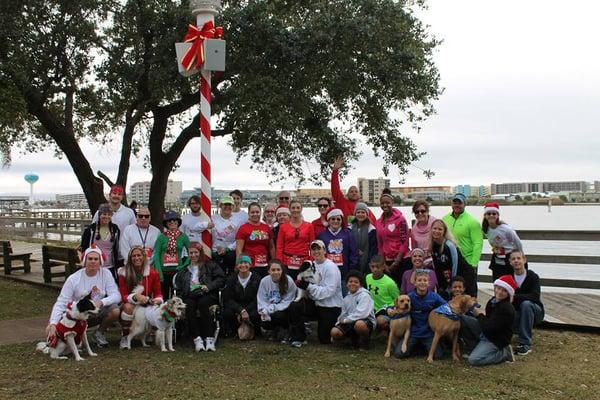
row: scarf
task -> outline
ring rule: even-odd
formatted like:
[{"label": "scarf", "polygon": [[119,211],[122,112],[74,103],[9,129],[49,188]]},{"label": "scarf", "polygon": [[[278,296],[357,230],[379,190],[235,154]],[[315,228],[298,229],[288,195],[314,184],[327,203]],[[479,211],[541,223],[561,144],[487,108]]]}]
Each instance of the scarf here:
[{"label": "scarf", "polygon": [[435,309],[435,312],[448,318],[454,321],[458,321],[461,317],[453,311],[449,304],[446,303],[439,307]]},{"label": "scarf", "polygon": [[176,242],[177,238],[181,235],[182,232],[177,229],[175,230],[165,230],[164,233],[166,237],[167,235],[168,241],[166,252],[171,255],[176,255],[177,248],[177,244]]}]

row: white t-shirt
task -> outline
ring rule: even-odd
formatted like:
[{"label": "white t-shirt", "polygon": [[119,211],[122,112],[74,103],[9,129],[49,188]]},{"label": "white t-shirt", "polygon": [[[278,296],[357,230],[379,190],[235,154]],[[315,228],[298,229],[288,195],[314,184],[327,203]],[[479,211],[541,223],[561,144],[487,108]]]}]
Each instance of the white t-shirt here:
[{"label": "white t-shirt", "polygon": [[246,278],[242,278],[238,273],[238,280],[242,287],[245,289],[252,275],[251,271],[248,276]]},{"label": "white t-shirt", "polygon": [[247,222],[249,217],[247,212],[243,210],[240,210],[240,211],[232,213],[232,216],[236,221],[238,225],[239,226],[240,226]]},{"label": "white t-shirt", "polygon": [[214,228],[212,229],[213,241],[212,251],[216,251],[218,247],[224,247],[231,250],[235,250],[236,246],[236,239],[235,239],[239,226],[238,221],[232,216],[228,219],[223,218],[220,214],[215,214],[213,217]]},{"label": "white t-shirt", "polygon": [[[121,204],[117,210],[112,213],[111,222],[117,225],[121,233],[122,234],[126,227],[132,224],[136,224],[136,219],[135,214],[133,210]],[[97,210],[93,218],[92,222],[98,222],[99,214]]]},{"label": "white t-shirt", "polygon": [[517,284],[519,288],[520,288],[525,279],[526,279],[527,275],[526,271],[521,275],[513,274],[515,281]]},{"label": "white t-shirt", "polygon": [[191,242],[197,242],[202,243],[202,232],[207,229],[210,220],[208,216],[200,211],[199,215],[187,214],[182,217],[182,223],[179,229],[188,236]]}]

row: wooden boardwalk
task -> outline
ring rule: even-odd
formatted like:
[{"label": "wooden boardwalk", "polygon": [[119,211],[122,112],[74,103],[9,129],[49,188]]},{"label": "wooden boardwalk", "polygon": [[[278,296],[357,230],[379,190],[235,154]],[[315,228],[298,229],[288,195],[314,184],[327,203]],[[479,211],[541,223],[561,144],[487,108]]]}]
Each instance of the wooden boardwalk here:
[{"label": "wooden boardwalk", "polygon": [[[568,293],[561,292],[549,287],[543,287],[542,292],[542,299],[546,312],[545,320],[552,324],[563,324],[600,329],[600,293],[595,294],[583,293],[575,289]],[[60,289],[62,285],[58,280],[50,285],[44,283],[41,263],[42,257],[41,244],[31,243],[12,241],[14,253],[32,252],[32,266],[30,274],[25,274],[21,271],[14,272],[9,276],[4,275],[3,270],[0,270],[0,276],[16,280]],[[483,284],[479,294],[479,303],[484,305],[491,296],[492,292],[489,285]]]}]

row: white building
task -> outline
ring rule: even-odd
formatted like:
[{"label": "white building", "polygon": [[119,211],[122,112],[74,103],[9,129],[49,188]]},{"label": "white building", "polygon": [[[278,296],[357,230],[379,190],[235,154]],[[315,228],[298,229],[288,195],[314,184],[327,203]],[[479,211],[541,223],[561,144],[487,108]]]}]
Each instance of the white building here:
[{"label": "white building", "polygon": [[75,207],[87,207],[88,204],[85,196],[82,192],[77,194],[56,194],[55,198],[57,203],[59,203]]},{"label": "white building", "polygon": [[389,188],[390,184],[390,180],[384,178],[370,179],[360,177],[362,178],[358,178],[358,186],[359,192],[363,201],[370,204],[378,203],[380,197],[382,193],[384,188]]},{"label": "white building", "polygon": [[[150,181],[145,181],[143,182],[136,182],[131,185],[128,195],[128,201],[134,200],[141,205],[146,205],[149,203],[150,195]],[[182,181],[176,181],[168,180],[164,203],[166,204],[175,204],[179,202],[179,198],[182,192]]]}]

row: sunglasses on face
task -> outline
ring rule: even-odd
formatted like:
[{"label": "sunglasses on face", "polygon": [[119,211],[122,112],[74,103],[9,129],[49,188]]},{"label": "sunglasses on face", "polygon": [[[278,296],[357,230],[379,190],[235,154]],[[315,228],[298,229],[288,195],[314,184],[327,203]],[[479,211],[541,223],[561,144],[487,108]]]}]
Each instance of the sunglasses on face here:
[{"label": "sunglasses on face", "polygon": [[138,214],[137,217],[143,219],[150,218],[150,215],[148,214]]},{"label": "sunglasses on face", "polygon": [[416,216],[417,215],[422,214],[426,214],[428,211],[424,209],[419,209],[414,212]]},{"label": "sunglasses on face", "polygon": [[291,198],[287,197],[279,197],[279,200],[288,200]]},{"label": "sunglasses on face", "polygon": [[318,208],[327,208],[330,206],[327,204],[318,204]]}]

